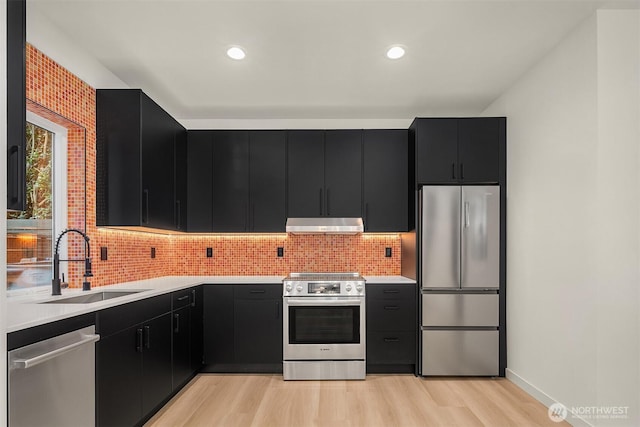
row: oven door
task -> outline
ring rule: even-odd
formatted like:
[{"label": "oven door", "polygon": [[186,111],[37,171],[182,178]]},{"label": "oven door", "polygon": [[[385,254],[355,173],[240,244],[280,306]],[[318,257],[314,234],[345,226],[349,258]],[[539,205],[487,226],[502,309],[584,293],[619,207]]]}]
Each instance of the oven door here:
[{"label": "oven door", "polygon": [[283,360],[364,360],[366,352],[365,339],[365,309],[364,298],[326,297],[312,297],[304,298],[284,297],[283,328]]}]

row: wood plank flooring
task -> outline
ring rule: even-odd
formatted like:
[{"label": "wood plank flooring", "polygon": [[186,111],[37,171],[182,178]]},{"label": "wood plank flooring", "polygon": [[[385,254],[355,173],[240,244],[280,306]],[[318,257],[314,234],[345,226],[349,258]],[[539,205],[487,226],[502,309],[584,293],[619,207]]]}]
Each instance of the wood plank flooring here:
[{"label": "wood plank flooring", "polygon": [[333,427],[370,426],[460,426],[464,427],[479,426],[568,426],[568,423],[554,423],[547,417],[547,408],[505,378],[493,379],[421,378],[411,375],[368,375],[366,381],[283,381],[281,375],[232,375],[202,374],[195,378],[157,414],[147,423],[147,427],[210,426],[280,426],[284,427],[329,426]]}]

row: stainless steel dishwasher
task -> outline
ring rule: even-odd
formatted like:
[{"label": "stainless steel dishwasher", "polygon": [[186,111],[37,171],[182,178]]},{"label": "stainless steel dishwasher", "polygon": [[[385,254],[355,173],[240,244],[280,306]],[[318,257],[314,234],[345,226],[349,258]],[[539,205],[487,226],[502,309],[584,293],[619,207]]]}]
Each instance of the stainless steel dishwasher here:
[{"label": "stainless steel dishwasher", "polygon": [[9,426],[95,426],[95,343],[101,338],[96,333],[93,325],[13,350],[8,353],[9,375]]}]

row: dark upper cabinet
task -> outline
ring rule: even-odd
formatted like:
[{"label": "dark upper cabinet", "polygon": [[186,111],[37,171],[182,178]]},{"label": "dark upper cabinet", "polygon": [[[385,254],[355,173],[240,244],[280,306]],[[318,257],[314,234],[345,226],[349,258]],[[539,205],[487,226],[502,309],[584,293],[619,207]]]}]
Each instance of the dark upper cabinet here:
[{"label": "dark upper cabinet", "polygon": [[211,232],[213,227],[213,131],[188,131],[187,154],[187,232]]},{"label": "dark upper cabinet", "polygon": [[364,208],[363,216],[365,231],[370,232],[389,232],[408,231],[408,185],[409,173],[407,168],[408,164],[408,135],[407,130],[363,130],[363,186]]},{"label": "dark upper cabinet", "polygon": [[340,217],[362,217],[362,130],[328,130],[325,134],[325,216]]},{"label": "dark upper cabinet", "polygon": [[286,219],[286,131],[188,131],[188,231],[209,232],[284,232]]},{"label": "dark upper cabinet", "polygon": [[174,230],[182,228],[183,205],[187,202],[176,198],[185,195],[183,182],[186,169],[180,162],[184,162],[184,128],[159,106],[139,89],[102,89],[96,91],[96,108],[97,122],[96,173],[97,225],[116,226],[140,226]]},{"label": "dark upper cabinet", "polygon": [[316,130],[291,130],[288,134],[288,217],[312,217],[323,216],[324,212],[324,131]]},{"label": "dark upper cabinet", "polygon": [[26,209],[26,133],[25,129],[26,123],[26,0],[7,0],[7,9],[6,33],[7,41],[6,49],[7,61],[7,168],[7,210],[22,211]]},{"label": "dark upper cabinet", "polygon": [[315,217],[322,216],[345,217],[362,217],[362,130],[334,130],[328,131],[306,130],[289,131],[288,148],[288,217]]},{"label": "dark upper cabinet", "polygon": [[266,131],[249,131],[250,153],[249,151],[250,187],[249,231],[256,232],[284,232],[286,221],[286,131],[268,130]]},{"label": "dark upper cabinet", "polygon": [[175,193],[174,197],[175,205],[175,224],[178,231],[187,231],[187,209],[188,205],[187,192],[187,131],[180,125],[176,121],[174,130],[175,134],[174,155],[174,169]]},{"label": "dark upper cabinet", "polygon": [[249,139],[247,131],[214,131],[213,138],[213,230],[219,232],[242,232],[249,229]]},{"label": "dark upper cabinet", "polygon": [[416,118],[411,126],[410,133],[414,138],[416,162],[415,166],[416,184],[459,183],[499,183],[502,175],[500,158],[504,149],[506,119],[502,118]]}]

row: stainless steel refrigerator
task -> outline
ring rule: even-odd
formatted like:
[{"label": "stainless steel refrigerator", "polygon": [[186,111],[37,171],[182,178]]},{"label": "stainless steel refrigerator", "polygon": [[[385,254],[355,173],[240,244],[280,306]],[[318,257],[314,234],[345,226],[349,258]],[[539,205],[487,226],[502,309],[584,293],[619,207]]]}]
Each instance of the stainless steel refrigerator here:
[{"label": "stainless steel refrigerator", "polygon": [[421,290],[421,318],[420,375],[450,375],[497,376],[499,372],[499,330],[500,240],[500,187],[496,185],[484,186],[423,186],[419,192],[418,258],[420,262],[418,270]]}]

